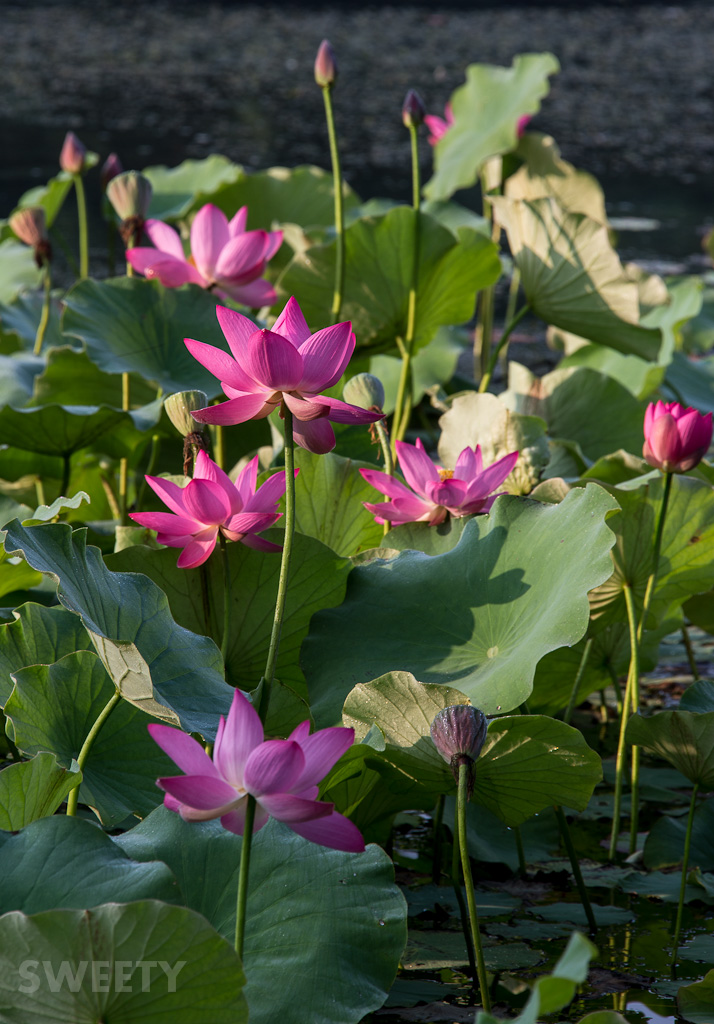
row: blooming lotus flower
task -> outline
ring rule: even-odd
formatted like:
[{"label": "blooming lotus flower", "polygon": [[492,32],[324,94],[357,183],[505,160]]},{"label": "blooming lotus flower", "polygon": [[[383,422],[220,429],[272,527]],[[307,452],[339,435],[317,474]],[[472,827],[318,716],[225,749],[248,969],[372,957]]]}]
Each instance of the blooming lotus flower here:
[{"label": "blooming lotus flower", "polygon": [[342,375],[354,350],[355,338],[349,322],[340,323],[311,334],[297,301],[291,297],[271,330],[256,330],[255,324],[246,317],[225,307],[217,306],[218,320],[232,353],[233,359],[222,350],[192,339],[185,339],[185,344],[196,359],[218,378],[229,401],[196,412],[193,417],[200,422],[229,425],[266,417],[284,402],[293,415],[293,434],[297,444],[315,453],[322,454],[332,450],[336,444],[334,432],[328,421],[356,424],[371,423],[383,418],[383,413],[361,409],[319,393],[335,385]]},{"label": "blooming lotus flower", "polygon": [[[429,130],[428,142],[433,146],[439,141],[454,123],[454,118],[451,102],[446,104],[444,112],[444,119],[436,115],[428,115],[424,116],[424,122]],[[531,119],[531,115],[523,115],[517,119],[516,127],[517,137],[519,138],[524,134],[526,127]]]},{"label": "blooming lotus flower", "polygon": [[283,232],[246,231],[247,207],[242,207],[229,222],[222,210],[211,204],[205,204],[195,216],[190,231],[191,256],[186,258],[180,237],[174,229],[160,221],[151,219],[145,221],[144,230],[154,246],[128,249],[126,255],[133,269],[148,278],[157,278],[165,287],[178,287],[188,282],[209,290],[216,289],[238,302],[254,308],[272,304],[277,296],[270,282],[262,279],[267,263],[281,246]]},{"label": "blooming lotus flower", "polygon": [[648,405],[645,415],[643,456],[649,464],[665,472],[686,472],[695,467],[706,453],[712,441],[712,412],[704,415],[693,408],[683,406],[676,402],[666,403],[659,401]]},{"label": "blooming lotus flower", "polygon": [[255,535],[271,526],[280,518],[275,505],[285,492],[285,471],[275,473],[256,490],[258,455],[247,464],[233,483],[225,472],[212,461],[205,451],[198,451],[194,476],[184,488],[167,479],[146,476],[146,481],[172,512],[130,513],[130,517],[140,525],[157,531],[157,541],[168,546],[184,548],[177,562],[178,568],[194,568],[204,563],[213,551],[220,531],[226,538],[263,551],[279,551],[281,547]]},{"label": "blooming lotus flower", "polygon": [[332,803],[317,800],[319,782],[354,741],[354,729],[339,727],[325,728],[311,735],[308,720],[298,726],[286,740],[265,740],[262,723],[256,711],[240,691],[236,689],[227,719],[220,719],[212,761],[199,742],[180,730],[157,723],[148,725],[150,735],[186,775],[159,779],[156,784],[167,793],[163,804],[187,821],[202,821],[220,818],[224,828],[238,835],[243,835],[248,794],[257,799],[253,832],[257,832],[273,816],[304,838],[331,848],[351,852],[364,851],[364,841],[356,825],[334,810]]},{"label": "blooming lotus flower", "polygon": [[435,465],[425,451],[421,441],[417,440],[415,446],[397,440],[396,447],[399,464],[408,486],[391,476],[377,470],[359,469],[365,480],[392,500],[376,504],[364,503],[366,508],[374,514],[377,523],[428,522],[431,526],[444,522],[448,513],[457,518],[468,514],[488,512],[497,496],[505,492],[491,493],[504,482],[518,459],[518,452],[510,453],[484,470],[479,446],[473,449],[467,447],[459,455],[454,470],[445,470]]}]

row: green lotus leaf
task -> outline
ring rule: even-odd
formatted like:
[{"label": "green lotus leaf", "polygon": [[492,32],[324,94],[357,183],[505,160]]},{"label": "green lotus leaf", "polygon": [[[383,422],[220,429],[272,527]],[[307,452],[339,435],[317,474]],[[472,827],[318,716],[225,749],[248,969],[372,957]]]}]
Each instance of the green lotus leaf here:
[{"label": "green lotus leaf", "polygon": [[[22,292],[11,302],[0,309],[0,335],[4,352],[10,352],[10,340],[14,338],[13,349],[23,348],[33,350],[44,303],[43,292]],[[44,335],[43,346],[45,350],[63,343],[60,328],[60,301],[53,301],[50,306],[50,312]],[[62,293],[54,293],[53,298],[59,299]]]},{"label": "green lotus leaf", "polygon": [[699,680],[687,687],[680,701],[680,709],[695,713],[705,713],[714,711],[714,683],[706,680]]},{"label": "green lotus leaf", "polygon": [[[306,841],[273,819],[253,837],[249,903],[243,960],[248,980],[245,993],[250,1009],[251,1024],[269,1024],[277,1020],[301,1022],[308,1007],[310,1020],[331,1024],[355,1024],[371,1011],[381,1006],[391,985],[406,939],[406,906],[400,890],[394,885],[392,863],[380,848],[370,845],[364,854],[345,854]],[[235,925],[235,900],[242,839],[222,829],[217,821],[189,824],[162,807],[115,842],[136,860],[163,860],[176,874],[186,905],[203,914],[224,937],[232,939]],[[289,985],[276,984],[276,978],[290,976]]]},{"label": "green lotus leaf", "polygon": [[[88,405],[97,404],[122,408],[122,375],[104,373],[91,360],[87,354],[64,344],[60,347],[50,349],[41,373],[34,377],[33,406],[54,403],[61,405]],[[130,379],[130,393],[132,405],[149,405],[156,397],[156,389],[151,387],[138,374],[131,374]]]},{"label": "green lotus leaf", "polygon": [[41,752],[30,760],[7,765],[0,773],[0,829],[15,832],[22,829],[35,820],[53,815],[73,788],[80,784],[82,775],[75,764],[68,769],[58,764],[55,755],[49,752]]},{"label": "green lotus leaf", "polygon": [[0,912],[19,911],[30,914],[57,908],[85,909],[107,901],[125,902],[151,897],[177,903],[178,895],[176,880],[166,864],[152,859],[152,863],[136,863],[97,826],[81,818],[56,815],[43,818],[27,826],[17,835],[0,834],[0,845],[5,883],[0,894]]},{"label": "green lotus leaf", "polygon": [[[152,185],[152,195],[148,216],[164,221],[178,219],[214,198],[214,194],[222,187],[233,182],[242,175],[242,168],[221,155],[213,154],[202,160],[186,160],[172,169],[162,165],[146,167],[142,172]],[[231,217],[236,211],[237,207],[230,212]]]},{"label": "green lotus leaf", "polygon": [[52,910],[29,917],[16,912],[0,918],[0,1012],[7,1024],[24,1024],[29,1018],[36,1024],[56,1024],[59,1020],[87,1024],[108,1020],[119,1022],[140,1021],[150,1024],[247,1024],[248,1010],[241,990],[246,980],[236,951],[195,912],[150,900],[124,905],[110,904],[87,910]]},{"label": "green lotus leaf", "polygon": [[542,417],[547,422],[549,436],[577,442],[585,456],[590,459],[598,459],[618,449],[641,453],[642,448],[645,404],[639,401],[620,383],[612,377],[587,367],[558,369],[538,378],[525,367],[513,363],[509,364],[509,389],[499,399],[516,414]]},{"label": "green lotus leaf", "polygon": [[[412,406],[416,407],[426,392],[438,385],[443,385],[450,381],[456,371],[459,357],[465,349],[460,329],[445,327],[438,329],[431,342],[417,352],[411,364],[412,372]],[[370,357],[363,368],[380,379],[385,390],[384,412],[389,415],[394,411],[402,364],[401,357],[383,354]],[[360,359],[354,359],[350,366],[350,371],[360,372]]]},{"label": "green lotus leaf", "polygon": [[637,286],[627,278],[617,255],[609,242],[606,227],[582,214],[563,211],[554,199],[537,199],[530,202],[497,197],[492,200],[496,217],[505,229],[513,256],[521,273],[521,283],[528,304],[533,312],[547,323],[622,352],[656,361],[662,342],[661,329],[641,327]]},{"label": "green lotus leaf", "polygon": [[488,158],[514,150],[517,142],[517,123],[520,116],[536,113],[540,107],[540,100],[549,92],[548,77],[559,70],[558,60],[549,53],[516,55],[510,68],[484,64],[471,64],[466,71],[466,83],[455,91],[451,100],[454,123],[434,148],[435,173],[424,189],[424,193],[429,200],[447,200],[458,189],[471,187],[477,180],[482,166]]},{"label": "green lotus leaf", "polygon": [[[470,856],[475,860],[487,863],[504,863],[515,873],[519,868],[519,858],[515,832],[482,804],[469,803],[467,807],[467,841]],[[558,855],[561,837],[556,818],[553,810],[547,809],[522,823],[518,830],[526,861],[530,865],[549,862]],[[455,821],[456,797],[447,797],[444,810],[444,821],[448,823]],[[526,922],[520,921],[518,927],[527,928]]]},{"label": "green lotus leaf", "polygon": [[[270,641],[281,560],[279,555],[254,551],[239,543],[226,546],[232,582],[231,636],[226,657],[227,680],[248,691],[257,685],[264,671]],[[298,664],[298,653],[312,615],[318,610],[338,604],[344,597],[349,562],[313,538],[296,534],[292,552],[290,578],[276,670],[277,677],[301,695],[305,696],[305,683]],[[211,557],[205,566],[205,571],[180,569],[176,567],[177,550],[168,548],[157,550],[133,546],[107,558],[107,564],[120,570],[119,579],[139,571],[150,577],[166,596],[171,613],[178,625],[211,635],[220,643],[223,618],[224,582],[220,559]],[[282,532],[275,530],[266,535],[279,544]]]},{"label": "green lotus leaf", "polygon": [[[415,214],[413,209],[401,206],[380,217],[371,217],[356,222],[345,230],[346,272],[340,317],[351,321],[357,338],[357,350],[372,353],[396,351],[395,337],[405,337],[409,294],[412,282]],[[419,214],[419,260],[417,286],[415,352],[429,343],[440,326],[465,323],[472,315],[477,291],[494,283],[502,273],[497,246],[474,229],[462,228],[454,234],[426,214]],[[299,295],[302,310],[313,332],[329,324],[334,282],[335,245],[334,241],[297,254],[277,282],[280,307],[290,295]]]},{"label": "green lotus leaf", "polygon": [[493,395],[471,392],[454,397],[448,412],[439,420],[442,431],[439,442],[439,457],[445,467],[453,468],[463,448],[479,445],[485,466],[515,451],[520,451],[518,462],[501,487],[510,494],[527,494],[533,489],[549,460],[550,454],[545,434],[545,423],[537,416],[522,414],[521,410],[514,412]]},{"label": "green lotus leaf", "polygon": [[[664,815],[655,822],[646,839],[644,850],[644,863],[649,870],[673,867],[682,863],[687,822],[686,818],[676,818]],[[695,810],[692,827],[689,867],[698,867],[703,871],[714,871],[714,800],[708,799],[699,804]]]},{"label": "green lotus leaf", "polygon": [[42,358],[22,351],[7,355],[0,355],[0,406],[12,406],[22,407],[31,396],[36,376],[42,371],[44,364]]},{"label": "green lotus leaf", "polygon": [[[96,720],[116,690],[99,658],[91,651],[82,651],[66,656],[52,666],[36,665],[15,672],[15,687],[4,708],[17,747],[27,755],[50,750],[66,764],[77,758],[84,742]],[[151,718],[128,701],[121,701],[112,711],[94,741],[84,765],[79,801],[93,808],[105,826],[113,827],[132,815],[143,817],[161,802],[162,794],[155,784],[158,777],[175,774],[175,766],[152,739],[146,728]]]},{"label": "green lotus leaf", "polygon": [[665,373],[665,367],[652,363],[633,355],[626,355],[601,345],[587,343],[574,353],[564,358],[559,364],[558,369],[563,370],[574,367],[587,367],[613,378],[629,391],[637,399],[644,400],[650,397],[661,384]]},{"label": "green lotus leaf", "polygon": [[[279,224],[293,223],[306,227],[334,225],[334,207],[333,176],[320,168],[306,165],[293,168],[273,167],[263,171],[248,174],[244,173],[220,188],[211,200],[230,217],[243,205],[248,205],[247,228],[269,230]],[[359,204],[359,198],[347,184],[343,182],[343,208],[347,214]]]},{"label": "green lotus leaf", "polygon": [[509,496],[498,498],[488,516],[476,516],[467,523],[458,545],[447,553],[430,557],[410,550],[387,562],[378,560],[351,570],[345,602],[337,609],[317,613],[301,652],[315,720],[321,726],[338,722],[343,702],[352,686],[391,671],[410,671],[423,682],[452,684],[487,714],[502,713],[520,705],[530,695],[536,663],[545,653],[565,644],[576,643],[589,623],[587,593],[612,570],[609,551],[614,539],[604,521],[615,506],[601,488],[571,491],[560,505],[549,506]]},{"label": "green lotus leaf", "polygon": [[29,451],[68,457],[74,452],[86,447],[98,440],[103,434],[114,431],[121,426],[134,426],[129,413],[106,407],[63,406],[53,404],[34,408],[14,408],[6,406],[0,410],[0,432],[7,444]]},{"label": "green lotus leaf", "polygon": [[65,309],[62,320],[63,333],[84,343],[90,359],[105,373],[137,373],[145,379],[159,385],[167,392],[196,389],[203,390],[211,399],[221,392],[220,385],[216,378],[194,359],[184,344],[184,338],[189,337],[228,351],[227,344],[218,324],[215,311],[216,301],[212,294],[192,284],[176,288],[164,288],[159,282],[137,277],[122,277],[101,281],[86,280],[78,283],[65,296]]},{"label": "green lotus leaf", "polygon": [[47,524],[26,528],[15,521],[8,526],[6,546],[8,553],[21,553],[31,566],[57,580],[60,603],[81,617],[115,685],[126,699],[141,709],[210,738],[214,738],[219,715],[229,711],[231,692],[223,680],[220,653],[211,641],[182,628],[172,619],[165,594],[143,575],[111,572],[104,565],[99,549],[86,544],[86,530],[73,531],[65,524]]},{"label": "green lotus leaf", "polygon": [[13,237],[0,242],[0,303],[9,303],[16,298],[19,293],[24,290],[38,287],[41,280],[41,271],[37,268],[34,258],[32,248],[16,241]]},{"label": "green lotus leaf", "polygon": [[628,743],[635,744],[656,755],[665,759],[693,783],[698,784],[706,790],[714,789],[714,712],[699,714],[679,710],[660,712],[647,720],[637,715],[631,717],[627,726],[626,738]]},{"label": "green lotus leaf", "polygon": [[686,404],[694,407],[703,413],[714,412],[714,358],[706,357],[693,361],[680,352],[675,352],[666,374],[666,382],[674,388],[679,399]]},{"label": "green lotus leaf", "polygon": [[[69,172],[60,171],[57,175],[49,179],[45,184],[34,187],[24,193],[18,201],[17,208],[24,208],[36,206],[42,206],[45,211],[46,221],[49,228],[53,224],[73,184],[73,177]],[[99,161],[98,153],[87,151],[84,157],[84,169],[88,170],[97,165]]]},{"label": "green lotus leaf", "polygon": [[465,527],[471,517],[448,518],[444,523],[434,526],[421,522],[407,523],[391,528],[383,540],[385,553],[383,557],[392,557],[386,552],[393,551],[416,550],[429,555],[442,554],[453,549],[459,542]]},{"label": "green lotus leaf", "polygon": [[587,172],[578,170],[562,158],[553,137],[529,131],[519,140],[517,154],[524,162],[519,170],[508,177],[505,183],[505,195],[510,199],[529,200],[551,197],[555,198],[564,210],[585,214],[599,223],[607,225],[608,221],[603,190],[595,178]]}]

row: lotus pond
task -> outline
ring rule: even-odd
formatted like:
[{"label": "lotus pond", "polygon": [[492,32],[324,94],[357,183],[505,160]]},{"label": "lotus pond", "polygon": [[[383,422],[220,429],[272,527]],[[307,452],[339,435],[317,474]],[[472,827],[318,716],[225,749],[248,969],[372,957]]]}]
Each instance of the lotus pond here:
[{"label": "lotus pond", "polygon": [[[508,68],[471,64],[445,112],[428,114],[417,92],[407,94],[401,115],[412,146],[403,203],[357,195],[342,181],[331,91],[342,87],[330,43],[321,44],[314,67],[326,110],[326,165],[248,171],[222,157],[124,171],[115,155],[92,154],[69,132],[54,179],[24,194],[0,227],[0,757],[0,1021],[175,1024],[405,1022],[714,1022],[714,679],[714,467],[709,461],[714,403],[710,283],[705,275],[666,279],[621,261],[598,181],[561,159],[555,140],[528,128],[559,67],[552,54],[523,54]],[[107,257],[89,245],[84,181],[101,162]],[[527,367],[530,336],[546,335],[553,369],[538,377]],[[458,200],[476,186],[482,199],[478,214]],[[434,168],[426,181],[419,172],[430,144]]]}]

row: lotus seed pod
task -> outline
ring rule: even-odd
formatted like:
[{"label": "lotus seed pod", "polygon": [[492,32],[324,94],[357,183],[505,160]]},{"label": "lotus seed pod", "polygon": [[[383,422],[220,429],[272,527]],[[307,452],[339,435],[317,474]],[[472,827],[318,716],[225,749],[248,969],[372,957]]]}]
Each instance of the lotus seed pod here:
[{"label": "lotus seed pod", "polygon": [[[444,760],[450,764],[454,778],[458,782],[460,764],[466,764],[470,768],[481,752],[487,733],[487,720],[482,711],[470,705],[452,705],[438,712],[431,725],[431,734],[434,744]],[[470,772],[469,785],[469,794],[474,783]]]},{"label": "lotus seed pod", "polygon": [[60,156],[60,165],[63,171],[73,174],[77,174],[83,171],[86,154],[86,148],[77,137],[74,133],[70,131],[66,134]]},{"label": "lotus seed pod", "polygon": [[420,126],[423,123],[426,112],[425,104],[419,94],[415,90],[410,89],[405,98],[402,109],[402,119],[404,124],[407,128]]},{"label": "lotus seed pod", "polygon": [[100,174],[100,178],[102,190],[106,192],[107,187],[111,180],[123,172],[123,166],[117,154],[112,152],[104,162]]},{"label": "lotus seed pod", "polygon": [[122,221],[126,221],[132,218],[139,218],[144,219],[147,215],[152,196],[152,187],[150,182],[142,173],[135,171],[128,171],[117,175],[109,182],[106,194],[113,208]]},{"label": "lotus seed pod", "polygon": [[336,59],[334,51],[328,40],[324,39],[320,45],[317,54],[314,67],[315,80],[318,85],[323,88],[332,86],[336,80],[338,72]]},{"label": "lotus seed pod", "polygon": [[9,219],[9,226],[18,239],[27,245],[34,248],[47,241],[48,237],[46,227],[45,211],[43,207],[27,207],[16,211]]},{"label": "lotus seed pod", "polygon": [[381,381],[375,376],[367,372],[358,374],[347,381],[343,390],[343,399],[350,404],[366,410],[375,408],[379,410],[383,409],[385,398],[384,388]]},{"label": "lotus seed pod", "polygon": [[203,429],[192,416],[192,412],[205,408],[208,404],[208,397],[203,391],[197,390],[176,393],[167,397],[164,402],[164,407],[172,424],[183,437],[187,436]]}]

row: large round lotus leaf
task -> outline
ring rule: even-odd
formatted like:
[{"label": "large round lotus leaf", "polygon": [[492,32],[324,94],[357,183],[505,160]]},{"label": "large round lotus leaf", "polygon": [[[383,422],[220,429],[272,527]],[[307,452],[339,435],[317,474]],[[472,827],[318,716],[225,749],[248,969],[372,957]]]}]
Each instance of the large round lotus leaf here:
[{"label": "large round lotus leaf", "polygon": [[171,907],[152,899],[127,905],[107,904],[86,911],[54,910],[28,917],[18,912],[0,918],[0,1015],[7,1024],[59,1024],[93,1024],[105,1020],[117,1024],[166,1024],[248,1024],[248,1010],[241,990],[246,980],[234,949],[197,914],[182,907]]},{"label": "large round lotus leaf", "polygon": [[679,988],[677,995],[678,1010],[683,1019],[698,1024],[709,1024],[714,1017],[714,970],[710,970],[701,981]]},{"label": "large round lotus leaf", "polygon": [[610,243],[606,227],[582,214],[564,212],[553,198],[538,199],[530,202],[497,197],[492,200],[496,217],[506,231],[510,247],[521,274],[521,284],[531,310],[548,323],[592,341],[653,360],[657,358],[662,341],[661,329],[641,327],[637,286],[627,278],[618,257]]},{"label": "large round lotus leaf", "polygon": [[642,747],[649,752],[665,759],[693,783],[698,783],[705,791],[714,788],[714,712],[699,714],[678,710],[661,712],[647,719],[635,714],[628,722],[626,736],[627,742]]},{"label": "large round lotus leaf", "polygon": [[562,159],[553,137],[529,131],[519,140],[517,154],[524,162],[517,172],[506,178],[505,193],[509,198],[529,200],[553,196],[564,210],[583,213],[602,224],[608,224],[603,190],[595,178],[587,172],[577,169]]},{"label": "large round lotus leaf", "polygon": [[350,556],[362,549],[379,546],[384,537],[383,527],[375,522],[374,515],[365,508],[363,502],[383,501],[383,496],[362,478],[358,468],[370,465],[344,458],[332,452],[325,455],[316,455],[303,449],[297,449],[295,463],[300,470],[296,483],[296,528],[298,532],[313,537],[340,555]]},{"label": "large round lotus leaf", "polygon": [[29,760],[8,765],[0,771],[0,829],[17,832],[39,818],[53,815],[73,788],[81,782],[81,774],[74,765],[72,770],[61,767],[52,753],[42,752]]},{"label": "large round lotus leaf", "polygon": [[42,370],[44,366],[44,361],[41,357],[25,352],[20,351],[9,355],[0,355],[0,406],[12,405],[20,408],[27,402],[32,393],[35,378]]},{"label": "large round lotus leaf", "polygon": [[418,550],[430,555],[442,554],[453,549],[458,543],[468,522],[471,517],[448,518],[444,523],[434,526],[421,522],[407,523],[391,528],[382,541],[382,547],[387,550],[391,549],[399,551],[410,550]]},{"label": "large round lotus leaf", "polygon": [[488,158],[514,149],[517,142],[517,121],[523,115],[537,113],[541,100],[548,92],[548,77],[559,70],[558,60],[549,53],[516,55],[510,68],[484,64],[472,64],[466,70],[466,83],[454,92],[451,100],[454,123],[434,148],[435,173],[423,190],[429,200],[448,200],[456,190],[469,187],[477,181],[482,165]]},{"label": "large round lotus leaf", "polygon": [[204,390],[210,399],[221,393],[219,381],[194,359],[184,344],[184,338],[189,337],[228,351],[228,347],[216,317],[216,301],[212,294],[195,285],[185,285],[180,288],[164,288],[159,282],[136,277],[122,277],[99,282],[91,280],[81,281],[68,292],[64,300],[66,308],[62,320],[63,333],[83,342],[92,361],[106,373],[135,373],[171,392],[195,389]]},{"label": "large round lotus leaf", "polygon": [[[67,764],[77,757],[92,726],[116,690],[98,657],[90,651],[81,651],[65,657],[52,666],[30,666],[17,672],[15,688],[5,707],[5,715],[11,723],[15,743],[22,752],[29,754],[50,750]],[[84,765],[79,800],[93,808],[105,826],[115,826],[133,814],[141,818],[161,802],[162,794],[156,785],[156,778],[174,773],[175,765],[152,739],[147,730],[151,718],[129,702],[121,701],[113,710],[96,737]]]},{"label": "large round lotus leaf", "polygon": [[597,459],[619,449],[640,453],[642,449],[645,404],[637,400],[628,389],[612,377],[586,367],[558,369],[540,378],[536,377],[525,368],[509,366],[509,390],[499,399],[515,413],[538,416],[545,420],[551,437],[576,441],[588,459]]},{"label": "large round lotus leaf", "polygon": [[459,545],[443,555],[430,556],[408,551],[387,562],[378,560],[351,570],[347,596],[341,607],[317,614],[302,648],[302,659],[315,719],[324,725],[339,722],[342,703],[353,686],[394,670],[411,671],[420,681],[455,685],[487,714],[505,713],[528,698],[537,661],[550,650],[578,641],[586,629],[589,616],[587,593],[612,571],[609,551],[614,539],[604,520],[615,507],[611,498],[599,487],[572,490],[560,505],[549,506],[509,496],[498,498],[488,516],[477,516],[466,525]]},{"label": "large round lotus leaf", "polygon": [[[43,359],[42,371],[34,380],[33,405],[53,403],[64,405],[83,405],[98,404],[122,408],[122,376],[118,374],[107,374],[100,370],[90,359],[86,353],[65,344],[48,351],[46,365]],[[132,406],[150,404],[156,397],[156,388],[152,388],[139,375],[133,374],[130,378],[130,397]]]},{"label": "large round lotus leaf", "polygon": [[[672,817],[663,815],[657,819],[646,839],[644,849],[644,864],[650,870],[671,867],[682,864],[687,822],[687,817]],[[689,868],[698,867],[705,872],[714,871],[714,800],[708,799],[698,805],[694,815],[691,836]]]},{"label": "large round lotus leaf", "polygon": [[[674,473],[664,526],[657,578],[650,609],[653,626],[679,607],[691,595],[708,591],[711,587],[711,566],[714,555],[714,492],[711,486],[690,476]],[[605,622],[626,620],[623,586],[624,581],[630,582],[636,605],[641,608],[648,579],[651,573],[655,531],[661,508],[663,493],[662,474],[655,472],[610,489],[623,510],[609,523],[618,538],[612,553],[614,568],[612,576],[591,595],[593,614]]]},{"label": "large round lotus leaf", "polygon": [[[233,684],[249,690],[257,685],[264,671],[270,641],[281,561],[280,554],[254,551],[239,543],[226,545],[231,577],[231,631],[226,660],[227,679]],[[312,615],[318,610],[336,605],[343,599],[350,563],[313,538],[296,533],[292,552],[290,577],[276,670],[277,677],[300,693],[305,694],[304,680],[298,664],[298,654]],[[205,571],[180,569],[175,565],[179,553],[173,548],[156,549],[134,546],[108,557],[106,563],[120,570],[118,577],[140,572],[149,577],[166,596],[172,615],[181,626],[214,636],[217,643],[222,641],[224,587],[222,564],[219,557],[213,555],[205,565]],[[278,544],[283,539],[277,529],[266,535]]]},{"label": "large round lotus leaf", "polygon": [[97,441],[104,434],[123,426],[133,427],[133,422],[129,413],[106,407],[62,406],[53,404],[30,409],[26,408],[19,409],[6,406],[0,410],[0,434],[6,443],[21,449],[45,454],[66,456]]},{"label": "large round lotus leaf", "polygon": [[0,834],[0,848],[3,864],[3,886],[0,892],[0,913],[16,910],[29,914],[56,908],[88,908],[107,901],[125,902],[151,897],[170,902],[179,901],[176,880],[165,863],[157,861],[137,863],[126,853],[118,848],[100,828],[81,818],[58,815],[44,818],[29,825],[16,835]]},{"label": "large round lotus leaf", "polygon": [[[0,310],[0,337],[2,341],[2,351],[9,352],[10,339],[16,339],[12,349],[23,348],[32,351],[44,306],[44,297],[42,291],[22,293]],[[64,343],[60,331],[61,292],[53,294],[43,340],[43,352]]]},{"label": "large round lotus leaf", "polygon": [[142,172],[152,184],[152,194],[148,217],[161,220],[171,220],[185,216],[192,208],[201,206],[213,199],[214,193],[223,186],[232,182],[242,175],[242,168],[223,156],[213,154],[202,160],[186,160],[174,168],[158,165],[145,168]]},{"label": "large round lotus leaf", "polygon": [[[412,208],[401,206],[380,217],[370,217],[356,222],[344,231],[346,268],[340,319],[351,320],[357,341],[357,351],[380,352],[396,351],[395,337],[405,338],[409,296],[412,284],[416,215]],[[426,214],[419,214],[419,260],[417,285],[415,351],[428,344],[440,326],[465,323],[472,317],[476,292],[494,283],[502,273],[497,246],[474,229],[462,228],[454,234]],[[302,310],[313,331],[330,323],[334,280],[335,241],[297,253],[277,282],[281,305],[291,295],[299,296]]]},{"label": "large round lotus leaf", "polygon": [[8,238],[0,243],[0,302],[9,304],[21,291],[37,287],[41,279],[41,272],[37,267],[34,260],[32,248],[19,243],[13,238]]},{"label": "large round lotus leaf", "polygon": [[699,680],[688,686],[681,698],[679,706],[681,710],[698,713],[705,713],[714,711],[714,682],[703,680]]},{"label": "large round lotus leaf", "polygon": [[626,355],[597,344],[585,343],[582,347],[559,362],[559,369],[586,366],[614,378],[630,392],[637,399],[648,399],[663,381],[665,367],[651,363],[636,356]]},{"label": "large round lotus leaf", "polygon": [[[248,205],[248,218],[247,225],[249,229],[271,229],[277,224],[293,223],[305,227],[334,225],[334,208],[333,175],[320,168],[308,165],[292,168],[276,167],[250,174],[243,173],[232,182],[221,186],[212,201],[230,217],[243,205]],[[343,207],[346,213],[358,205],[360,199],[347,184],[343,182]]]},{"label": "large round lotus leaf", "polygon": [[512,471],[499,488],[513,494],[528,494],[534,488],[550,458],[549,446],[545,435],[546,425],[540,414],[532,415],[529,410],[512,410],[494,395],[469,392],[454,398],[449,410],[440,419],[441,434],[439,442],[439,457],[445,467],[453,468],[461,452],[467,447],[480,447],[484,465],[487,466],[508,454],[518,451],[520,456]]},{"label": "large round lotus leaf", "polygon": [[[394,881],[392,863],[380,848],[370,845],[363,854],[348,854],[310,843],[273,819],[253,838],[244,957],[251,1024],[305,1024],[307,1012],[311,1024],[354,1024],[383,1004],[396,972],[406,938],[406,904]],[[241,838],[223,830],[217,821],[189,824],[161,807],[138,826],[115,841],[136,860],[163,860],[176,874],[186,905],[203,914],[222,935],[232,940],[235,924],[235,908]]]},{"label": "large round lotus leaf", "polygon": [[211,738],[215,736],[219,715],[229,711],[231,692],[223,680],[220,653],[213,642],[178,626],[171,616],[167,598],[152,581],[139,574],[110,572],[105,566],[99,548],[86,545],[86,530],[73,531],[68,525],[51,523],[25,528],[16,519],[7,529],[6,551],[21,554],[32,567],[57,579],[60,603],[81,617],[110,676],[125,698],[146,712]]}]

